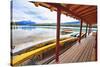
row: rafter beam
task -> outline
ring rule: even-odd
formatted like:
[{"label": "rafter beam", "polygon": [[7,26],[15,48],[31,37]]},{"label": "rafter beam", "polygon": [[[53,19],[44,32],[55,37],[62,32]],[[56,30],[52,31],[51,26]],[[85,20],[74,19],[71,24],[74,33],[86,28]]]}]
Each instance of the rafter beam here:
[{"label": "rafter beam", "polygon": [[62,10],[68,12],[68,13],[73,15],[74,16],[79,19],[83,19],[80,17],[79,16],[68,9],[64,7],[59,5],[60,4],[54,4],[48,3],[49,5],[53,5],[52,6],[57,8],[58,7]]},{"label": "rafter beam", "polygon": [[35,2],[34,4],[37,8],[39,6],[39,2]]},{"label": "rafter beam", "polygon": [[[70,10],[64,7],[62,7],[61,10],[63,10],[67,12],[72,15],[72,17],[80,20],[81,19],[83,21],[88,22],[80,16],[78,16],[78,15],[74,13]],[[55,7],[57,7],[56,5]]]},{"label": "rafter beam", "polygon": [[59,4],[62,6],[68,9],[70,8],[70,5],[66,4],[68,5],[63,4]]},{"label": "rafter beam", "polygon": [[80,16],[82,17],[95,13],[97,11],[93,10],[95,11],[92,11],[82,15]]},{"label": "rafter beam", "polygon": [[[82,14],[86,11],[90,10],[90,9],[80,12],[82,13],[77,13],[68,9],[67,7],[66,9],[66,5],[62,5],[58,3],[50,3],[42,2],[40,3],[39,4],[39,5],[47,8],[51,10],[52,12],[52,10],[56,11],[58,10],[55,10],[59,7],[61,9],[61,13],[67,15],[68,15],[79,20],[81,19],[83,22],[88,22],[89,24],[90,20],[87,20],[87,19],[83,17],[82,18],[80,14]],[[92,8],[91,9],[95,7],[93,6],[88,6]],[[55,9],[53,9],[54,7]],[[68,3],[68,5],[69,5],[69,4]],[[52,9],[52,7],[53,7],[53,8]],[[81,8],[81,10],[82,10],[82,9]]]},{"label": "rafter beam", "polygon": [[71,10],[76,10],[80,8],[81,6],[80,5],[76,7]]},{"label": "rafter beam", "polygon": [[83,12],[83,11],[88,9],[92,7],[90,6],[86,7],[81,8],[81,10],[77,10],[74,12],[78,13]]},{"label": "rafter beam", "polygon": [[91,11],[95,10],[97,9],[93,7],[91,8],[90,8],[87,10],[80,12],[79,15],[82,15]]}]

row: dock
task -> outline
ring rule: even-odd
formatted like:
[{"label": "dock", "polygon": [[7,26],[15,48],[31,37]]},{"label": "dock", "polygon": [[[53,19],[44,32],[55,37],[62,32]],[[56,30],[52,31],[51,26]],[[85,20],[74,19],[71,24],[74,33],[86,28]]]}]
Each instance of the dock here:
[{"label": "dock", "polygon": [[[81,62],[92,61],[96,61],[96,47],[95,49],[96,43],[95,36],[90,35],[87,37],[82,39],[81,43],[78,43],[78,42],[69,49],[59,56],[59,63],[68,63]],[[55,64],[56,63],[54,59],[53,61],[48,64]]]},{"label": "dock", "polygon": [[[19,55],[13,56],[12,59],[11,64],[12,66],[19,65],[28,65],[27,63],[29,62],[33,63],[29,65],[35,65],[36,63],[34,62],[42,60],[48,56],[53,56],[54,53],[54,59],[48,63],[46,64],[52,64],[67,63],[82,62],[97,61],[97,32],[99,31],[97,31],[93,33],[92,28],[94,24],[97,24],[97,6],[95,5],[79,5],[75,4],[53,3],[44,2],[40,2],[28,1],[33,4],[38,8],[38,6],[40,6],[44,7],[48,9],[52,12],[52,11],[56,11],[57,12],[56,19],[57,17],[56,22],[56,39],[55,43],[52,43],[48,45],[42,47],[35,50],[31,50],[23,53]],[[60,35],[61,19],[61,14],[65,14],[63,15],[69,16],[80,21],[80,29],[79,34],[75,37],[73,37],[60,41]],[[62,54],[60,53],[61,49],[65,49],[68,45],[69,44],[74,42],[76,42],[75,44],[71,46],[68,50],[64,51]],[[82,34],[83,30],[82,32],[83,23],[87,24],[86,25],[85,37],[83,39]],[[51,58],[49,58],[49,59],[44,62],[48,62]],[[16,52],[18,52],[17,50]]]}]

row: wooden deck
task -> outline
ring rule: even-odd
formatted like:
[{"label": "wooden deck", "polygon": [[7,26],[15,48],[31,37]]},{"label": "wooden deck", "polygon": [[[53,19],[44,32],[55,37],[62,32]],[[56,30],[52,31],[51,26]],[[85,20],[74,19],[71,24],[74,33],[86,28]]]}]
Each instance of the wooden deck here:
[{"label": "wooden deck", "polygon": [[[95,44],[96,40],[95,42],[95,36],[91,35],[90,35],[86,38],[82,39],[80,45],[78,42],[73,46],[65,52],[59,56],[59,63],[68,63],[81,62],[94,61],[96,61],[96,51]],[[55,64],[56,63],[54,59],[53,61],[48,64]]]}]

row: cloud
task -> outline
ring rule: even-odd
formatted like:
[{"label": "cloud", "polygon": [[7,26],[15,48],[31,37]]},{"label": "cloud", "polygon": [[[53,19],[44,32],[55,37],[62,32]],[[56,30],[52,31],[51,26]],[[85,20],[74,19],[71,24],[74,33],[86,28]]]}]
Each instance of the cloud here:
[{"label": "cloud", "polygon": [[[13,9],[12,7],[13,13],[13,21],[20,21],[25,20],[29,20],[39,23],[56,23],[56,18],[57,20],[56,16],[57,18],[57,13],[55,11],[51,12],[50,10],[46,8],[41,6],[37,7],[35,7],[35,5],[29,2],[27,1],[29,0],[13,0]],[[61,22],[73,21],[77,21],[76,20],[70,17],[68,17],[62,14],[61,17]]]}]

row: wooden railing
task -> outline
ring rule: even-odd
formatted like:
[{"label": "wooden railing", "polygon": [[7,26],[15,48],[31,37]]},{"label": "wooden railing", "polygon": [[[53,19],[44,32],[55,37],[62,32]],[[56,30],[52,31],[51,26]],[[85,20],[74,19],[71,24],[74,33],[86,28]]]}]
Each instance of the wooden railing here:
[{"label": "wooden railing", "polygon": [[[34,56],[38,54],[40,54],[48,50],[49,48],[49,50],[55,48],[56,47],[56,43],[54,43],[49,45],[48,45],[35,50],[30,51],[22,54],[20,55],[14,56],[11,63],[13,65],[21,64],[23,62],[31,58],[33,57],[31,56]],[[78,39],[74,37],[70,37],[70,38],[60,41],[60,45],[63,46],[64,43],[67,42],[72,42]]]},{"label": "wooden railing", "polygon": [[[48,50],[52,49],[56,47],[56,43],[52,43],[52,44],[47,45],[43,47],[33,50],[27,52],[19,55],[14,56],[11,63],[12,65],[16,65],[20,64],[29,59],[36,55],[40,54]],[[79,38],[75,37],[70,37],[66,39],[61,39],[60,44],[60,46],[63,46],[65,42],[73,42],[77,40]],[[81,37],[83,37],[85,35],[82,33]]]}]

